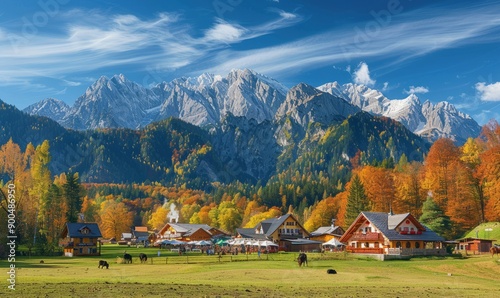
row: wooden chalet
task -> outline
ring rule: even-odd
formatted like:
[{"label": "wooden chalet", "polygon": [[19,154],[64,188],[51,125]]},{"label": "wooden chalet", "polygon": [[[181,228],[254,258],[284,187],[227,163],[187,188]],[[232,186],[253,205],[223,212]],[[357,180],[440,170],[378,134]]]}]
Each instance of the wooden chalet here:
[{"label": "wooden chalet", "polygon": [[101,244],[98,238],[102,237],[100,230],[97,223],[67,223],[61,235],[60,246],[62,246],[64,251],[64,255],[69,257],[78,256],[100,256],[101,252]]},{"label": "wooden chalet", "polygon": [[168,223],[160,230],[156,239],[176,239],[182,241],[194,241],[209,240],[214,237],[221,236],[228,236],[228,234],[223,231],[205,224],[198,224],[176,223]]},{"label": "wooden chalet", "polygon": [[292,214],[286,214],[281,216],[265,220],[256,225],[254,228],[243,228],[237,229],[238,237],[241,238],[247,238],[259,240],[269,240],[279,245],[279,250],[286,251],[309,251],[318,249],[319,251],[321,242],[307,239],[310,235]]},{"label": "wooden chalet", "polygon": [[445,239],[424,226],[409,213],[401,214],[397,214],[377,212],[361,212],[345,233],[340,239],[341,242],[348,244],[346,250],[354,253],[377,254],[418,255],[436,255],[445,254],[445,249],[441,246]]},{"label": "wooden chalet", "polygon": [[345,232],[343,228],[339,226],[334,226],[333,224],[330,226],[320,227],[316,230],[310,233],[310,239],[323,242],[327,242],[331,240],[331,239],[335,239],[339,240]]}]

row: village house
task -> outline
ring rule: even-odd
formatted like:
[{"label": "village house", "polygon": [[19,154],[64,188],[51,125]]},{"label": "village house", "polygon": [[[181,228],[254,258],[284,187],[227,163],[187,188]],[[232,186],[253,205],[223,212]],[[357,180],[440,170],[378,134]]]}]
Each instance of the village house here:
[{"label": "village house", "polygon": [[327,242],[333,239],[340,240],[340,239],[345,232],[343,228],[339,226],[335,226],[335,220],[332,220],[332,224],[329,226],[320,227],[314,231],[310,233],[310,239],[323,242]]},{"label": "village house", "polygon": [[346,250],[355,253],[375,254],[398,255],[438,255],[445,254],[445,249],[441,246],[445,239],[424,226],[409,213],[397,214],[378,212],[361,212],[341,238],[340,241],[347,244]]},{"label": "village house", "polygon": [[213,237],[228,236],[228,234],[221,230],[210,226],[205,224],[198,224],[176,223],[167,223],[159,232],[157,236],[156,240],[163,239],[174,239],[182,241],[192,241],[211,240]]},{"label": "village house", "polygon": [[279,245],[279,250],[284,251],[306,251],[321,250],[321,242],[307,239],[310,235],[292,214],[286,214],[278,217],[267,219],[259,223],[253,228],[243,228],[237,229],[238,237],[259,240],[269,240]]},{"label": "village house", "polygon": [[98,238],[102,237],[100,230],[97,223],[66,223],[65,227],[61,234],[60,246],[62,246],[64,250],[64,255],[69,257],[78,256],[100,256],[101,252],[101,244]]}]

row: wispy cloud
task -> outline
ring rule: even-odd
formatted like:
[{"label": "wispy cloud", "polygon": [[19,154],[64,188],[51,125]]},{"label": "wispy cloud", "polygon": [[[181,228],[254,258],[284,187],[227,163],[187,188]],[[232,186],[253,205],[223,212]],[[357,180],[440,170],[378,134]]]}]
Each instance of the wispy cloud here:
[{"label": "wispy cloud", "polygon": [[419,86],[411,86],[410,85],[409,90],[404,90],[403,92],[407,94],[415,94],[419,93],[424,94],[429,92],[429,89],[427,87]]},{"label": "wispy cloud", "polygon": [[275,33],[281,29],[293,26],[303,21],[301,15],[273,8],[270,12],[275,18],[264,22],[245,27],[233,22],[216,19],[213,24],[200,32],[184,21],[181,15],[173,13],[162,13],[151,19],[142,19],[134,15],[108,15],[98,11],[73,10],[57,16],[63,30],[44,34],[42,29],[27,42],[13,42],[12,35],[16,33],[11,29],[0,27],[0,85],[23,82],[35,77],[57,77],[62,78],[108,67],[138,65],[145,70],[149,68],[160,69],[165,72],[182,69],[186,73],[197,73],[204,72],[225,73],[234,68],[252,68],[272,76],[281,76],[287,72],[291,73],[335,63],[351,63],[369,59],[390,59],[395,63],[442,49],[482,42],[500,41],[500,20],[496,12],[500,10],[500,4],[493,4],[486,7],[481,6],[461,9],[437,8],[427,10],[423,20],[421,11],[411,11],[392,17],[391,23],[364,39],[356,38],[356,28],[365,28],[366,24],[360,23],[349,29],[336,29],[314,35],[264,47],[252,42],[250,48],[232,47],[231,45]]},{"label": "wispy cloud", "polygon": [[306,68],[322,67],[327,63],[350,63],[368,58],[381,60],[390,58],[394,64],[439,50],[486,42],[500,41],[500,20],[497,16],[495,11],[500,10],[500,4],[459,9],[439,8],[429,9],[424,13],[419,10],[406,12],[393,17],[391,23],[384,27],[380,27],[376,34],[365,35],[363,39],[358,36],[360,28],[365,28],[366,24],[361,23],[348,30],[343,29],[333,30],[275,46],[238,51],[226,49],[211,57],[202,66],[204,71],[224,73],[234,68],[253,68],[259,71],[273,76],[281,75],[285,72],[296,71]]},{"label": "wispy cloud", "polygon": [[[47,33],[41,30],[27,40],[21,37],[15,40],[11,37],[17,36],[15,30],[0,27],[0,84],[8,85],[12,82],[28,80],[35,77],[47,77],[54,78],[67,76],[108,67],[134,65],[147,69],[153,66],[164,71],[170,71],[193,64],[232,44],[259,37],[293,25],[303,20],[299,15],[278,10],[272,11],[275,15],[274,19],[248,28],[219,19],[215,20],[212,26],[204,31],[202,36],[177,14],[171,13],[161,13],[151,19],[141,19],[134,15],[107,15],[99,11],[72,10],[58,15],[57,22],[61,23],[60,27],[65,29],[57,33],[53,32]],[[79,83],[61,80],[66,86],[75,86]]]},{"label": "wispy cloud", "polygon": [[483,82],[480,82],[475,85],[475,87],[479,94],[480,99],[484,101],[500,101],[500,82],[493,83],[491,84],[487,84]]}]

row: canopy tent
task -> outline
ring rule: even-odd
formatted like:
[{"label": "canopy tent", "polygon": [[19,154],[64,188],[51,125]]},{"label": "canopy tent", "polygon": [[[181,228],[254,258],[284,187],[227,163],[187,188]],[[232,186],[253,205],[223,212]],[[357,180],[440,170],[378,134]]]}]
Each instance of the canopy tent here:
[{"label": "canopy tent", "polygon": [[335,238],[333,238],[327,242],[326,242],[321,245],[326,246],[342,246],[346,244],[344,244]]},{"label": "canopy tent", "polygon": [[221,239],[219,240],[214,244],[220,245],[218,246],[228,245],[228,241],[224,239]]},{"label": "canopy tent", "polygon": [[273,242],[268,240],[263,240],[265,241],[256,241],[258,242],[254,245],[257,245],[263,247],[269,247],[273,246],[277,247],[280,245],[278,245]]},{"label": "canopy tent", "polygon": [[170,239],[172,240],[165,240],[161,241],[161,244],[166,245],[183,245],[187,243],[185,242],[174,239]]},{"label": "canopy tent", "polygon": [[204,240],[200,240],[202,241],[198,241],[194,244],[196,245],[203,246],[212,245],[212,242]]}]

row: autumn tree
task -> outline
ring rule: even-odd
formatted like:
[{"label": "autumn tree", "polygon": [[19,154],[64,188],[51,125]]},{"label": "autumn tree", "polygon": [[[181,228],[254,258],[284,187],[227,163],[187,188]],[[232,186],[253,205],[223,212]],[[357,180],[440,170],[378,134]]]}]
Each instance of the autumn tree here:
[{"label": "autumn tree", "polygon": [[354,175],[352,179],[350,184],[350,188],[348,193],[346,213],[345,216],[345,225],[350,226],[352,222],[356,219],[360,212],[365,211],[370,211],[370,204],[367,196],[362,182],[358,175]]},{"label": "autumn tree", "polygon": [[380,167],[364,166],[359,172],[359,177],[362,182],[367,196],[370,202],[371,210],[377,212],[389,212],[392,207],[395,195],[395,189],[392,170]]},{"label": "autumn tree", "polygon": [[304,228],[309,231],[313,231],[322,226],[327,226],[331,224],[331,220],[337,216],[338,207],[334,198],[329,196],[328,198],[321,200],[316,206],[313,210],[308,220],[304,224]]},{"label": "autumn tree", "polygon": [[258,225],[261,221],[272,218],[281,216],[282,214],[281,210],[277,207],[272,207],[266,211],[253,215],[244,227],[247,228],[253,228]]},{"label": "autumn tree", "polygon": [[460,158],[460,152],[458,147],[456,147],[451,139],[441,138],[434,142],[430,149],[427,157],[425,161],[425,174],[424,187],[432,192],[435,202],[441,209],[446,210],[449,199],[457,199],[452,192],[450,187],[454,182],[453,175]]},{"label": "autumn tree", "polygon": [[427,193],[427,191],[422,188],[423,172],[422,168],[423,168],[422,164],[418,162],[412,162],[410,163],[400,163],[394,173],[395,200],[393,207],[393,211],[397,213],[404,213],[408,212],[418,218],[421,214],[422,205],[425,200]]},{"label": "autumn tree", "polygon": [[111,238],[120,239],[122,233],[130,231],[132,225],[133,219],[133,214],[126,207],[122,202],[118,203],[114,200],[106,200],[101,204],[100,219],[100,226],[102,230],[102,234],[104,238]]},{"label": "autumn tree", "polygon": [[167,216],[169,212],[169,210],[163,206],[158,206],[154,212],[153,212],[151,217],[149,221],[148,220],[148,225],[154,230],[160,230],[168,221]]},{"label": "autumn tree", "polygon": [[225,231],[232,233],[241,225],[242,220],[242,216],[240,211],[233,202],[226,202],[221,203],[218,208],[219,211],[217,215],[217,219],[218,227]]},{"label": "autumn tree", "polygon": [[433,231],[442,236],[448,238],[452,237],[450,232],[452,227],[452,223],[449,217],[445,215],[443,210],[435,203],[432,197],[428,197],[426,201],[424,202],[422,210],[422,215],[419,219],[420,222],[425,225]]},{"label": "autumn tree", "polygon": [[46,216],[48,213],[48,195],[49,189],[52,183],[52,177],[48,165],[51,159],[49,151],[50,148],[49,143],[46,139],[41,145],[37,146],[35,152],[31,166],[31,174],[33,181],[33,185],[30,191],[30,195],[37,201],[37,220],[38,226],[34,231],[41,231],[42,234],[46,232],[46,228],[44,225],[47,221]]},{"label": "autumn tree", "polygon": [[500,143],[499,145],[493,146],[481,154],[481,164],[478,169],[478,177],[484,186],[485,204],[485,219],[488,221],[500,221],[500,149]]}]

